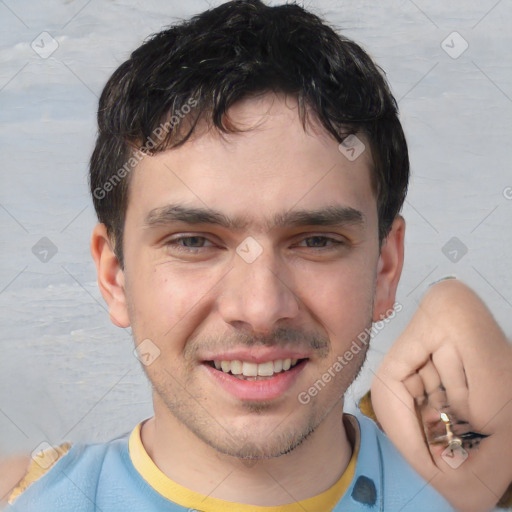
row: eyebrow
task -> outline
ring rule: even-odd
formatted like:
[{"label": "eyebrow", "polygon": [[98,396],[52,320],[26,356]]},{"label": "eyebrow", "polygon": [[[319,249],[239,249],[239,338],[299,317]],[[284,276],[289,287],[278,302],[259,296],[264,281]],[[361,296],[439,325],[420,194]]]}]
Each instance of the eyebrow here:
[{"label": "eyebrow", "polygon": [[[145,218],[144,225],[148,228],[179,222],[190,224],[210,224],[237,231],[247,228],[251,223],[250,219],[246,216],[229,217],[218,211],[208,208],[186,207],[179,205],[168,205],[163,207],[156,208],[150,211]],[[365,215],[355,208],[335,205],[313,210],[293,210],[277,214],[265,225],[268,230],[287,227],[299,227],[308,225],[317,226],[330,226],[363,225],[365,221]]]}]

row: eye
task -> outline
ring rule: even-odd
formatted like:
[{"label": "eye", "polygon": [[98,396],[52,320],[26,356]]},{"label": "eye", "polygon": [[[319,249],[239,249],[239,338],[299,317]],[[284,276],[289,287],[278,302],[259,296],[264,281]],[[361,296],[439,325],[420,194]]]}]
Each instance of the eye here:
[{"label": "eye", "polygon": [[330,237],[319,235],[315,235],[303,239],[297,244],[299,247],[316,248],[333,248],[341,245],[345,245],[343,241]]},{"label": "eye", "polygon": [[207,237],[196,235],[180,235],[169,239],[165,242],[165,246],[169,249],[174,249],[184,251],[190,250],[191,251],[196,251],[200,249],[205,249],[215,246]]},{"label": "eye", "polygon": [[178,239],[178,243],[182,242],[184,247],[191,247],[195,248],[200,247],[204,247],[205,243],[209,241],[203,236],[186,236]]}]

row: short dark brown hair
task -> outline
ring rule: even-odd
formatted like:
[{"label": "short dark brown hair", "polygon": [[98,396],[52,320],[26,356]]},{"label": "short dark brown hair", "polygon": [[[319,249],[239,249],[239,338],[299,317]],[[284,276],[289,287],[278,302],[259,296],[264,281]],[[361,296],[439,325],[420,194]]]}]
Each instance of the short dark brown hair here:
[{"label": "short dark brown hair", "polygon": [[115,246],[116,255],[123,267],[123,230],[129,193],[130,171],[135,168],[142,152],[153,153],[184,144],[193,133],[199,120],[205,119],[222,132],[237,131],[226,120],[226,113],[233,104],[251,95],[273,91],[293,95],[298,99],[300,116],[305,128],[307,114],[312,113],[340,144],[350,134],[363,133],[369,143],[373,162],[373,182],[377,200],[380,241],[385,238],[405,199],[409,176],[408,149],[398,115],[397,105],[383,74],[360,46],[336,32],[317,16],[294,3],[271,7],[258,0],[233,0],[170,27],[154,35],[132,53],[130,58],[117,69],[107,83],[100,98],[98,116],[99,133],[90,163],[90,188],[99,221],[105,224]]}]

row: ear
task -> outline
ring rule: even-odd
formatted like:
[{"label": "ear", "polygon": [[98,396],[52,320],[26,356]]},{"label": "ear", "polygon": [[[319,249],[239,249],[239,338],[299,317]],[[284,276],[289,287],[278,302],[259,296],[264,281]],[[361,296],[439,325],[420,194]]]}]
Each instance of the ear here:
[{"label": "ear", "polygon": [[124,273],[121,267],[112,247],[111,241],[104,224],[97,224],[93,231],[91,242],[91,253],[96,265],[98,282],[101,293],[109,308],[110,319],[116,326],[124,328],[128,327],[130,323],[126,302]]},{"label": "ear", "polygon": [[378,263],[376,285],[376,290],[374,299],[373,320],[375,322],[381,320],[386,317],[393,308],[395,301],[396,291],[402,270],[404,257],[404,248],[405,220],[399,215],[395,218],[388,236],[383,240]]}]

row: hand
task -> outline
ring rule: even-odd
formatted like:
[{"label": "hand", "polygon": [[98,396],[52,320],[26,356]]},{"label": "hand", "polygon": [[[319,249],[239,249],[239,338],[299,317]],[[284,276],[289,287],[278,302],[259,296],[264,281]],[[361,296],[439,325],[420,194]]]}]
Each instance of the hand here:
[{"label": "hand", "polygon": [[459,510],[470,512],[485,511],[493,508],[512,482],[512,347],[481,300],[465,285],[455,280],[445,280],[430,288],[406,329],[389,351],[378,370],[371,389],[372,404],[378,420],[384,430],[405,458],[417,472]]}]

